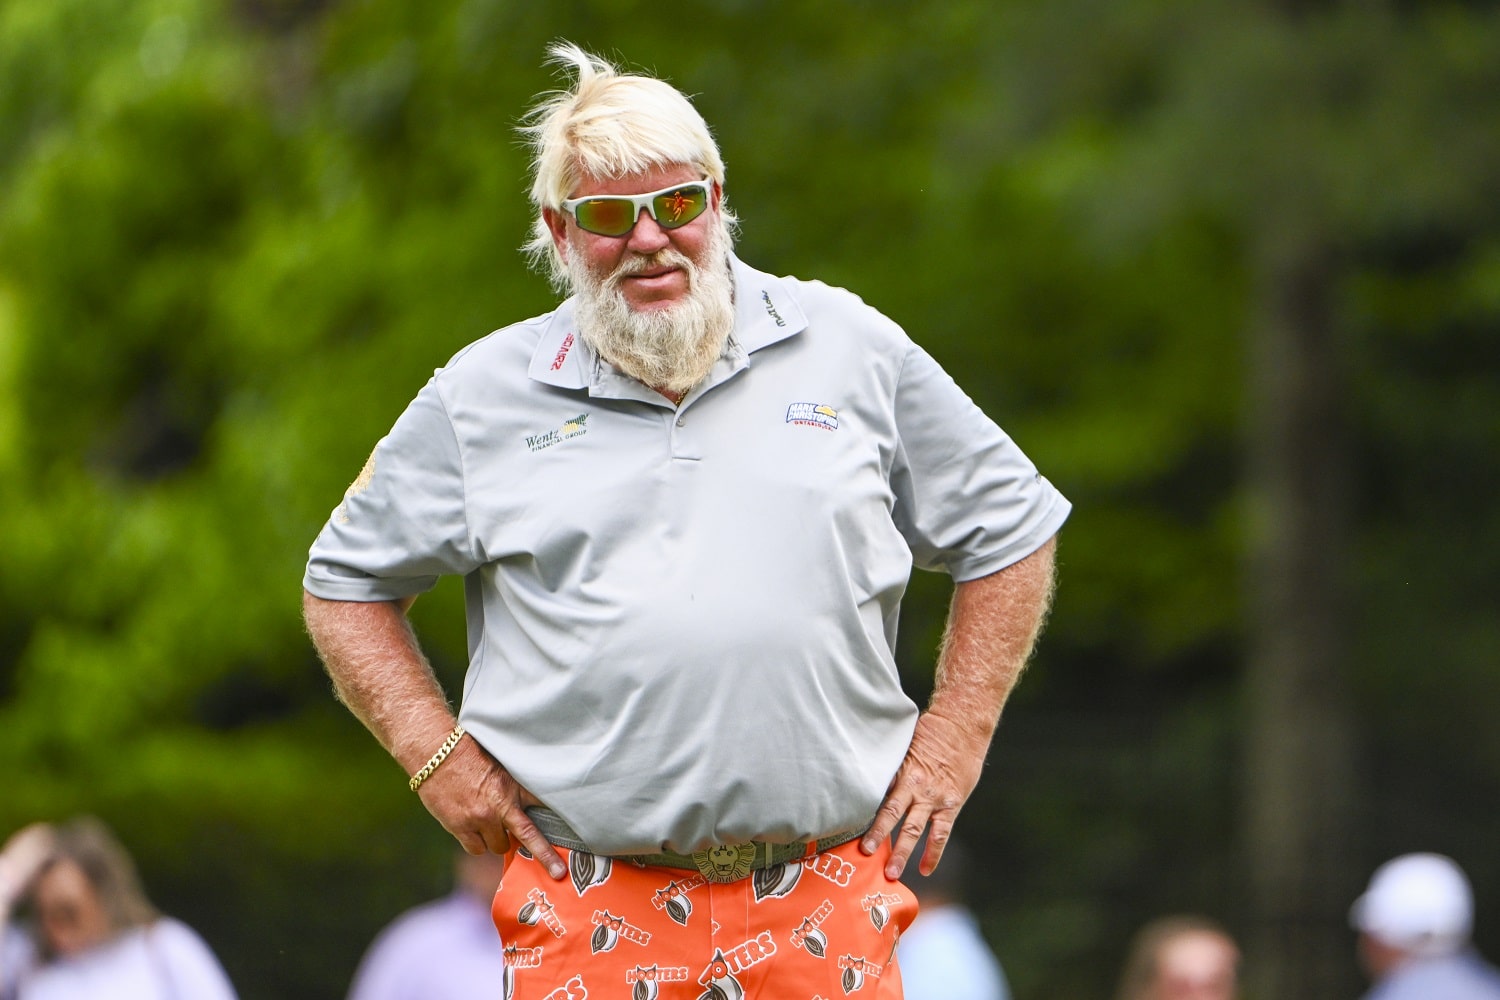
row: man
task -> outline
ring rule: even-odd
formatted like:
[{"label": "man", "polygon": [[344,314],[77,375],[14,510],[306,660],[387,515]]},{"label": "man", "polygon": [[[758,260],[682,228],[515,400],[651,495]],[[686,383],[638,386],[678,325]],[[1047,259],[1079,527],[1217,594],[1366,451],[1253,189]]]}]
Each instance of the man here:
[{"label": "man", "polygon": [[348,1000],[462,1000],[491,994],[493,984],[501,980],[505,968],[502,950],[489,912],[503,869],[502,858],[493,854],[470,855],[455,849],[454,890],[443,898],[421,905],[402,914],[379,934],[363,958],[352,981]]},{"label": "man", "polygon": [[1396,857],[1376,870],[1365,893],[1353,905],[1350,914],[1351,924],[1359,933],[1359,957],[1374,984],[1364,1000],[1500,1000],[1500,973],[1469,947],[1473,916],[1472,892],[1462,869],[1450,858],[1429,852]]},{"label": "man", "polygon": [[[661,80],[626,74],[568,44],[551,54],[577,74],[573,88],[547,97],[530,118],[537,225],[529,249],[571,296],[555,310],[475,342],[435,375],[376,449],[313,547],[304,581],[306,623],[342,698],[407,771],[426,808],[467,850],[508,856],[493,912],[507,949],[506,996],[540,998],[624,995],[642,998],[900,996],[900,976],[888,964],[915,905],[898,880],[920,834],[931,828],[921,870],[937,866],[959,810],[976,784],[999,713],[1033,646],[1051,595],[1054,537],[1070,507],[1015,446],[898,327],[845,291],[755,271],[734,257],[722,159],[704,121],[683,95]],[[893,651],[900,598],[913,563],[958,579],[932,701],[923,713],[901,692]],[[465,576],[471,659],[458,725],[404,618],[408,603],[446,572]]]}]

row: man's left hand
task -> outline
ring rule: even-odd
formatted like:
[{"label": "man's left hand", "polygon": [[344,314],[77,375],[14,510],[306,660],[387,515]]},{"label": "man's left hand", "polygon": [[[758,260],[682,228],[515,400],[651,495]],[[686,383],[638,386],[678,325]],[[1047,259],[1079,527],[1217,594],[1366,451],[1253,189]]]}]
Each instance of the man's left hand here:
[{"label": "man's left hand", "polygon": [[988,739],[976,741],[974,732],[929,711],[919,717],[909,750],[861,846],[866,853],[873,853],[881,841],[898,831],[885,875],[892,880],[899,879],[921,834],[931,826],[919,871],[926,876],[937,867],[959,811],[977,784],[988,748]]}]

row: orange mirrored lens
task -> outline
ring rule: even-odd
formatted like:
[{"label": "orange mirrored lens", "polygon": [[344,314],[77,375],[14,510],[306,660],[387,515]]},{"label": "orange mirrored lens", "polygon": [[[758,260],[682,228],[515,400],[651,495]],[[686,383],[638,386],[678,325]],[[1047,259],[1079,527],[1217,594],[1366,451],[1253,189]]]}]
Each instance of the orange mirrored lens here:
[{"label": "orange mirrored lens", "polygon": [[634,206],[629,200],[612,198],[597,198],[582,202],[575,207],[575,219],[581,228],[600,235],[613,236],[623,235],[631,229],[635,223]]},{"label": "orange mirrored lens", "polygon": [[703,212],[707,204],[707,193],[701,188],[685,188],[672,191],[656,197],[653,202],[654,216],[659,225],[668,229],[676,228],[690,222]]}]

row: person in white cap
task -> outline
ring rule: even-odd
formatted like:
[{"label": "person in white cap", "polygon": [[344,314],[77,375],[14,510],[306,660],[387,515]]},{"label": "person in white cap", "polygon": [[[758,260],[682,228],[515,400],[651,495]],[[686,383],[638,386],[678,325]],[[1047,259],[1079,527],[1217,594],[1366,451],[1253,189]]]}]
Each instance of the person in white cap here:
[{"label": "person in white cap", "polygon": [[1350,914],[1351,924],[1359,933],[1360,958],[1374,985],[1363,1000],[1500,1000],[1500,973],[1469,946],[1473,915],[1472,891],[1464,873],[1453,860],[1440,854],[1420,853],[1399,856],[1377,868],[1365,893],[1354,903]]}]

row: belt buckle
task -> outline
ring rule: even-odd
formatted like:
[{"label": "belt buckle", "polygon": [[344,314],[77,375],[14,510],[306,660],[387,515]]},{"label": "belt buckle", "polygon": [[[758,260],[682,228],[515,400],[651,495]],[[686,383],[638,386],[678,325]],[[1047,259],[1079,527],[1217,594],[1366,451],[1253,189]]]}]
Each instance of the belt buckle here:
[{"label": "belt buckle", "polygon": [[692,853],[690,857],[700,873],[707,880],[718,883],[728,883],[738,881],[748,876],[752,871],[757,851],[754,842],[729,845],[718,845]]}]

